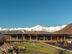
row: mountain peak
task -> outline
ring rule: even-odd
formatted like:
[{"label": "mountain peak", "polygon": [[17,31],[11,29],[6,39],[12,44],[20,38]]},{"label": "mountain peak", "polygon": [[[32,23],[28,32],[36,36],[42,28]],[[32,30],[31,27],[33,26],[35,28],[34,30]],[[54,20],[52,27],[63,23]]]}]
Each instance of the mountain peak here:
[{"label": "mountain peak", "polygon": [[40,25],[35,26],[33,26],[38,28],[39,27],[43,27]]}]

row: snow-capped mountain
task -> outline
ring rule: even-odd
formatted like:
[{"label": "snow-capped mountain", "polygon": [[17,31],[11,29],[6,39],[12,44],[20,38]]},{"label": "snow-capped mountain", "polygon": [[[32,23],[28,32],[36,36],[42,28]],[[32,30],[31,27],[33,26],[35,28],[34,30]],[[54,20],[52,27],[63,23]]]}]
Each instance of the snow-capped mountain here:
[{"label": "snow-capped mountain", "polygon": [[12,28],[8,29],[4,28],[0,28],[0,31],[18,31],[16,30],[24,32],[25,31],[41,31],[50,32],[54,32],[59,30],[65,27],[67,25],[57,26],[53,27],[55,26],[47,27],[46,27],[38,25],[30,28]]},{"label": "snow-capped mountain", "polygon": [[57,31],[65,27],[67,25],[58,26],[54,27],[54,26],[49,27],[45,27],[38,25],[29,29],[31,29],[31,31],[41,31],[52,32]]}]

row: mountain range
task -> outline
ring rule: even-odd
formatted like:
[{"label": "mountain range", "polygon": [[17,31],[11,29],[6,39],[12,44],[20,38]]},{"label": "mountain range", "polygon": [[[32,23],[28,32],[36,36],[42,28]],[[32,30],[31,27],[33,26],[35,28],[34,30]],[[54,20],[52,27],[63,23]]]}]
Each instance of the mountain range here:
[{"label": "mountain range", "polygon": [[43,32],[53,32],[58,31],[65,27],[66,27],[66,25],[58,26],[45,27],[43,26],[38,25],[30,28],[9,28],[11,29],[5,28],[0,28],[0,32],[6,32],[4,31],[11,32],[23,32],[23,33],[27,31],[31,31],[32,32],[36,31]]}]

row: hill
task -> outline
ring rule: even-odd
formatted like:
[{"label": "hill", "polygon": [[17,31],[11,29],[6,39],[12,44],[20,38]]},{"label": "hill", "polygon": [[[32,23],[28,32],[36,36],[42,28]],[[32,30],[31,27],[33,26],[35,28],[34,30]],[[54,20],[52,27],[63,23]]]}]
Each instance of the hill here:
[{"label": "hill", "polygon": [[68,34],[72,34],[72,24],[68,24],[67,26],[60,30],[54,33],[59,33]]}]

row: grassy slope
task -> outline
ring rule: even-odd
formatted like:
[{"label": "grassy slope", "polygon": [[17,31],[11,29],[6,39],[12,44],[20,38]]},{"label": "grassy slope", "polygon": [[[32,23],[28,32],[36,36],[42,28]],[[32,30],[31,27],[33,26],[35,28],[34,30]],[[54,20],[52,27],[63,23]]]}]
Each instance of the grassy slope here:
[{"label": "grassy slope", "polygon": [[28,42],[24,43],[11,43],[11,45],[15,45],[19,48],[26,47],[27,51],[38,52],[50,54],[58,54],[58,53],[55,49],[49,48],[45,48],[50,46],[48,46],[48,45],[36,42]]}]

